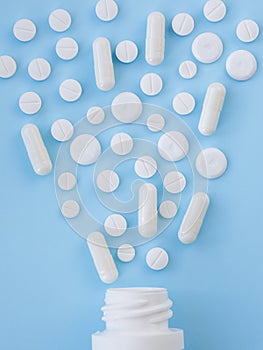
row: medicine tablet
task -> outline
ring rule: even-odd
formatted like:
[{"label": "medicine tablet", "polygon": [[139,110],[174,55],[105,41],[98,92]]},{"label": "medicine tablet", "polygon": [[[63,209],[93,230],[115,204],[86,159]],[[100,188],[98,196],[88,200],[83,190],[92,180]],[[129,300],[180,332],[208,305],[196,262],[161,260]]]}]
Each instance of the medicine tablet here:
[{"label": "medicine tablet", "polygon": [[120,261],[125,262],[130,262],[134,259],[136,254],[133,246],[129,244],[123,244],[118,248],[117,255]]},{"label": "medicine tablet", "polygon": [[31,115],[35,114],[41,109],[42,103],[40,96],[37,93],[33,92],[26,92],[20,97],[19,102],[19,106],[22,112],[23,112],[26,114]]},{"label": "medicine tablet", "polygon": [[150,131],[154,132],[158,132],[162,130],[164,128],[165,124],[165,120],[163,116],[159,114],[151,114],[147,119],[147,126]]},{"label": "medicine tablet", "polygon": [[51,129],[51,133],[54,139],[58,141],[63,142],[70,140],[73,135],[74,131],[74,128],[71,122],[66,119],[59,119],[52,124]]},{"label": "medicine tablet", "polygon": [[51,67],[48,61],[42,58],[37,58],[33,60],[32,60],[29,65],[28,68],[28,72],[31,78],[37,81],[43,81],[47,79],[50,76],[51,72]]},{"label": "medicine tablet", "polygon": [[14,24],[13,30],[14,35],[19,41],[26,42],[30,41],[35,37],[36,33],[36,27],[34,23],[30,20],[26,19],[22,19],[18,21]]},{"label": "medicine tablet", "polygon": [[68,102],[73,102],[77,101],[80,97],[82,93],[82,88],[80,84],[77,80],[72,79],[68,79],[61,83],[59,90],[59,93],[62,99]]},{"label": "medicine tablet", "polygon": [[141,157],[135,161],[135,171],[138,176],[142,178],[150,178],[156,173],[157,169],[157,164],[155,160],[152,157],[147,156]]},{"label": "medicine tablet", "polygon": [[205,4],[203,12],[207,20],[211,22],[218,22],[220,21],[225,17],[226,13],[226,7],[223,1],[219,0],[210,0]]},{"label": "medicine tablet", "polygon": [[193,30],[195,25],[194,20],[192,16],[186,13],[179,13],[173,18],[172,22],[172,26],[173,30],[177,35],[182,36],[186,36],[190,34]]},{"label": "medicine tablet", "polygon": [[3,78],[9,78],[13,76],[16,73],[17,67],[16,61],[10,56],[4,55],[2,56],[0,56],[0,77]]},{"label": "medicine tablet", "polygon": [[77,179],[76,181],[76,177],[73,174],[69,172],[65,172],[60,175],[58,179],[58,184],[59,188],[65,191],[69,191],[73,189],[76,185]]},{"label": "medicine tablet", "polygon": [[200,175],[206,178],[210,179],[214,179],[219,177],[223,175],[225,172],[227,168],[227,161],[226,157],[223,152],[216,148],[208,148],[200,152],[196,160],[196,168]]},{"label": "medicine tablet", "polygon": [[62,215],[67,218],[70,219],[74,218],[78,216],[80,211],[80,207],[78,203],[76,201],[72,200],[68,200],[64,202],[61,209]]},{"label": "medicine tablet", "polygon": [[187,115],[191,113],[194,110],[195,106],[195,100],[193,96],[189,93],[185,92],[183,92],[176,95],[173,100],[173,107],[176,113],[177,113],[181,115]]},{"label": "medicine tablet", "polygon": [[167,200],[162,202],[159,208],[159,213],[163,218],[167,219],[171,219],[175,217],[177,213],[177,206],[173,201]]},{"label": "medicine tablet", "polygon": [[113,0],[100,0],[99,2],[98,0],[95,10],[96,14],[99,19],[103,21],[110,21],[114,19],[115,19],[118,14],[118,8],[117,3]]},{"label": "medicine tablet", "polygon": [[248,80],[253,77],[257,70],[257,62],[255,57],[251,52],[244,50],[240,50],[232,53],[228,58],[226,62],[226,69],[228,74],[234,79],[240,81],[244,81]]},{"label": "medicine tablet", "polygon": [[58,56],[59,57],[64,60],[71,60],[77,56],[78,52],[79,49],[78,44],[73,38],[67,37],[59,40],[56,45],[56,52]]},{"label": "medicine tablet", "polygon": [[164,15],[160,12],[153,12],[148,15],[147,20],[146,38],[145,43],[145,59],[147,63],[153,66],[158,65],[162,63],[164,59],[165,45],[165,19]]},{"label": "medicine tablet", "polygon": [[127,227],[127,223],[125,218],[121,215],[117,214],[113,214],[113,215],[108,216],[105,221],[104,224],[105,231],[110,235],[114,237],[118,237],[122,235],[126,232]]},{"label": "medicine tablet", "polygon": [[217,61],[221,56],[223,52],[223,44],[221,39],[216,34],[208,32],[206,32],[196,37],[192,45],[192,52],[195,58],[199,61],[203,63],[209,64]]},{"label": "medicine tablet", "polygon": [[186,181],[185,177],[182,173],[175,171],[174,171],[167,173],[167,174],[164,179],[164,188],[170,193],[175,194],[179,193],[183,191],[186,185]]},{"label": "medicine tablet", "polygon": [[131,152],[133,148],[133,140],[129,134],[125,133],[119,133],[115,135],[114,135],[112,139],[111,140],[111,148],[113,152],[119,155],[125,155]]},{"label": "medicine tablet", "polygon": [[88,165],[93,164],[97,160],[101,153],[101,146],[97,139],[92,135],[88,134],[84,134],[77,136],[72,142],[70,148],[70,153],[73,160],[77,163],[81,165]]},{"label": "medicine tablet", "polygon": [[171,131],[166,133],[161,136],[158,142],[158,151],[162,158],[163,158],[168,161],[172,162],[174,161],[178,161],[184,158],[187,154],[189,150],[189,144],[187,139],[182,133],[175,131]]},{"label": "medicine tablet", "polygon": [[123,41],[121,41],[116,47],[115,54],[116,52],[116,56],[120,62],[125,63],[132,63],[137,58],[138,54],[138,48],[136,44],[133,41],[127,40]]},{"label": "medicine tablet", "polygon": [[115,97],[112,103],[111,108],[112,113],[117,120],[124,123],[130,123],[136,120],[140,117],[143,108],[142,103],[138,96],[132,93],[128,92],[123,92]]},{"label": "medicine tablet", "polygon": [[102,107],[94,106],[90,108],[87,113],[87,118],[90,123],[96,125],[100,124],[104,121],[105,117],[105,113]]},{"label": "medicine tablet", "polygon": [[152,73],[148,73],[143,76],[140,82],[140,87],[143,93],[149,96],[154,96],[160,93],[162,89],[163,85],[162,79],[161,78],[158,74]]},{"label": "medicine tablet", "polygon": [[105,170],[98,174],[96,181],[97,187],[102,191],[108,193],[114,192],[118,187],[119,185],[119,177],[116,172],[115,172],[111,170]]},{"label": "medicine tablet", "polygon": [[51,28],[52,29],[57,32],[63,32],[67,30],[71,25],[71,16],[66,10],[62,9],[57,9],[50,14],[49,19],[49,24]]},{"label": "medicine tablet", "polygon": [[252,42],[256,40],[259,34],[259,27],[257,23],[255,21],[251,20],[244,20],[238,24],[236,31],[237,37],[243,42],[247,43]]},{"label": "medicine tablet", "polygon": [[157,187],[150,183],[146,183],[139,188],[139,197],[138,220],[138,231],[140,235],[146,238],[150,238],[156,235],[158,229],[158,225],[157,194]]},{"label": "medicine tablet", "polygon": [[146,262],[148,266],[149,267],[153,270],[159,271],[164,269],[168,264],[169,260],[169,257],[166,251],[163,249],[159,247],[158,247],[151,249],[147,254],[146,258]]},{"label": "medicine tablet", "polygon": [[179,74],[180,74],[182,78],[186,79],[190,79],[194,78],[197,73],[197,68],[196,64],[192,61],[189,60],[187,61],[182,62],[179,68]]}]

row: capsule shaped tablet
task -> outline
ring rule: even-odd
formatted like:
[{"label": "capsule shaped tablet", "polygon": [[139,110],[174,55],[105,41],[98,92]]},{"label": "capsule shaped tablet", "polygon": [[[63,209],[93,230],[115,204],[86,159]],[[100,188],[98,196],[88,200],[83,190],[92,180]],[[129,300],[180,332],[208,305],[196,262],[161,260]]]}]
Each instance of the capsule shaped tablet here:
[{"label": "capsule shaped tablet", "polygon": [[116,280],[118,276],[118,272],[114,261],[109,249],[106,241],[103,234],[99,232],[94,232],[89,235],[87,239],[87,243],[91,253],[96,269],[100,278],[103,282],[108,284],[112,283]]},{"label": "capsule shaped tablet", "polygon": [[189,206],[182,222],[178,235],[180,241],[185,244],[189,244],[193,243],[196,239],[198,235],[200,230],[208,208],[210,200],[207,194],[203,192],[195,193],[192,198]]},{"label": "capsule shaped tablet", "polygon": [[200,119],[198,128],[201,134],[208,136],[212,135],[216,130],[221,112],[223,107],[226,93],[225,86],[220,83],[214,83],[209,86],[204,100],[202,112]]},{"label": "capsule shaped tablet", "polygon": [[138,222],[138,230],[141,235],[146,238],[149,238],[153,236],[157,233],[157,189],[153,184],[147,183],[140,187],[139,192],[139,199]]},{"label": "capsule shaped tablet", "polygon": [[111,48],[110,43],[108,39],[103,37],[101,37],[94,40],[93,45],[94,69],[95,73],[96,85],[100,90],[107,91],[113,88],[115,84],[114,68],[113,66]]},{"label": "capsule shaped tablet", "polygon": [[163,14],[159,12],[153,12],[148,15],[147,21],[146,44],[145,58],[148,64],[155,66],[161,64],[164,58],[165,44],[165,18]]},{"label": "capsule shaped tablet", "polygon": [[21,133],[30,161],[35,172],[39,175],[47,175],[52,169],[52,164],[48,153],[46,148],[39,130],[37,126],[33,124],[27,124],[22,128]]}]

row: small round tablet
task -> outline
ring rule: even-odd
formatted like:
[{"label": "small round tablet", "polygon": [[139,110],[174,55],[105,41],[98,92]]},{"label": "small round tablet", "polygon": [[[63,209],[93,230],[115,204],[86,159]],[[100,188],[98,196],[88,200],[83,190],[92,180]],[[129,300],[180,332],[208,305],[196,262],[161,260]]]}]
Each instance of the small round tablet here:
[{"label": "small round tablet", "polygon": [[51,71],[51,67],[48,61],[42,58],[36,58],[31,61],[28,67],[28,72],[30,76],[33,80],[39,81],[43,81],[47,79],[50,75]]},{"label": "small round tablet", "polygon": [[238,24],[236,31],[237,36],[242,42],[246,42],[247,43],[252,42],[256,40],[259,34],[259,27],[257,23],[255,21],[246,19],[248,20],[244,20]]},{"label": "small round tablet", "polygon": [[76,185],[77,179],[76,181],[76,177],[73,174],[69,172],[65,172],[60,175],[58,179],[58,184],[59,188],[65,191],[69,191],[73,189]]},{"label": "small round tablet", "polygon": [[214,179],[219,177],[223,175],[227,168],[227,161],[226,157],[223,152],[216,148],[208,148],[200,152],[196,160],[196,168],[199,174],[204,177],[208,179]]},{"label": "small round tablet", "polygon": [[132,63],[137,58],[138,54],[138,48],[136,44],[132,41],[128,40],[123,40],[125,41],[121,41],[116,47],[116,51],[115,49],[116,56],[120,62],[125,63]]},{"label": "small round tablet", "polygon": [[143,157],[138,158],[135,163],[135,171],[138,176],[142,178],[151,178],[156,173],[157,169],[157,164],[155,160],[151,157],[147,156],[143,156]]},{"label": "small round tablet", "polygon": [[179,68],[179,74],[180,74],[182,78],[186,79],[190,79],[194,78],[197,73],[197,68],[196,64],[192,61],[191,60],[187,60],[187,61],[182,62]]},{"label": "small round tablet", "polygon": [[118,133],[113,136],[111,140],[111,148],[113,152],[119,155],[126,155],[131,152],[131,151],[133,148],[133,140],[129,134],[125,133]]},{"label": "small round tablet", "polygon": [[125,218],[121,215],[117,214],[113,214],[113,215],[108,216],[105,221],[104,224],[105,231],[110,235],[114,237],[118,237],[122,235],[126,232],[127,227],[127,223]]},{"label": "small round tablet", "polygon": [[96,181],[97,187],[102,191],[108,193],[114,192],[118,187],[119,185],[119,177],[116,172],[115,172],[111,170],[105,170],[98,174]]},{"label": "small round tablet", "polygon": [[77,217],[80,211],[80,207],[78,203],[76,201],[72,200],[68,200],[63,203],[61,210],[63,216],[70,219]]},{"label": "small round tablet", "polygon": [[185,176],[181,173],[176,171],[172,171],[172,172],[167,173],[164,179],[164,188],[170,193],[175,194],[179,193],[183,191],[186,185],[186,181]]},{"label": "small round tablet", "polygon": [[154,270],[158,271],[162,270],[167,266],[169,261],[169,257],[166,251],[163,249],[159,247],[157,247],[152,249],[147,253],[146,260],[147,266]]},{"label": "small round tablet", "polygon": [[140,116],[142,112],[143,106],[142,108],[142,103],[138,96],[132,93],[128,92],[123,92],[115,97],[112,103],[111,108],[112,113],[117,120],[124,123],[130,123],[138,119]]},{"label": "small round tablet", "polygon": [[22,112],[23,112],[26,114],[31,115],[35,114],[41,109],[42,103],[40,96],[37,93],[33,92],[27,92],[22,95],[21,96],[19,100],[19,106]]},{"label": "small round tablet", "polygon": [[162,202],[159,208],[159,213],[163,218],[167,219],[171,219],[175,217],[177,213],[177,206],[173,201],[167,200]]},{"label": "small round tablet", "polygon": [[77,101],[80,97],[82,93],[82,88],[80,84],[77,80],[71,79],[69,79],[62,82],[59,89],[59,93],[62,99],[68,102],[73,102]]},{"label": "small round tablet", "polygon": [[71,15],[66,10],[62,9],[57,9],[50,14],[49,19],[49,24],[51,28],[52,29],[57,32],[63,32],[67,30],[71,25]]},{"label": "small round tablet", "polygon": [[58,141],[63,142],[70,140],[73,135],[74,131],[74,128],[72,124],[69,120],[65,119],[59,119],[54,122],[51,127],[51,133],[54,139]]},{"label": "small round tablet", "polygon": [[124,244],[120,246],[117,251],[117,255],[120,261],[125,262],[130,262],[134,259],[136,254],[135,250],[133,246],[129,244]]},{"label": "small round tablet", "polygon": [[204,15],[208,21],[213,22],[218,22],[222,20],[225,16],[226,14],[226,7],[223,1],[219,0],[209,0],[205,5],[203,11]]},{"label": "small round tablet", "polygon": [[203,63],[209,64],[217,61],[221,56],[223,52],[223,45],[222,41],[219,37],[219,36],[215,34],[210,32],[206,32],[206,33],[201,34],[194,39],[192,46],[192,52],[195,58],[199,61]]},{"label": "small round tablet", "polygon": [[257,62],[255,56],[250,52],[246,50],[240,50],[232,53],[228,58],[226,62],[226,69],[228,74],[234,79],[240,81],[244,81],[248,80],[253,77],[257,70]]},{"label": "small round tablet", "polygon": [[87,118],[90,123],[96,125],[100,124],[104,121],[105,117],[105,113],[103,109],[104,108],[102,108],[98,106],[94,106],[90,108],[87,113]]},{"label": "small round tablet", "polygon": [[154,96],[160,93],[162,89],[163,85],[162,79],[161,78],[158,74],[152,73],[148,73],[143,76],[140,81],[140,87],[143,93],[149,96]]},{"label": "small round tablet", "polygon": [[56,52],[58,56],[59,57],[64,60],[71,60],[77,56],[78,52],[79,49],[78,44],[74,39],[69,37],[66,37],[59,40],[56,45]]},{"label": "small round tablet", "polygon": [[115,19],[118,14],[118,8],[117,3],[113,0],[99,0],[97,3],[95,10],[97,16],[100,20],[105,21],[110,21],[114,19]]},{"label": "small round tablet", "polygon": [[14,35],[19,41],[26,42],[30,41],[35,37],[36,33],[36,27],[34,23],[30,20],[26,19],[22,19],[18,21],[14,24],[13,30]]},{"label": "small round tablet", "polygon": [[81,165],[89,165],[94,163],[99,157],[101,153],[101,146],[97,139],[92,135],[88,134],[84,134],[77,136],[72,142],[70,148],[70,153],[73,160],[77,163]]},{"label": "small round tablet", "polygon": [[194,110],[195,106],[195,100],[193,96],[189,93],[185,92],[183,92],[176,95],[173,100],[173,107],[176,113],[177,113],[181,115],[187,115],[191,113]]},{"label": "small round tablet", "polygon": [[157,132],[161,131],[164,127],[165,125],[165,121],[164,117],[160,114],[151,114],[147,119],[147,126],[149,130],[153,132]]},{"label": "small round tablet", "polygon": [[177,131],[171,131],[166,133],[161,136],[158,142],[158,151],[162,158],[163,158],[168,161],[172,162],[174,161],[178,161],[184,158],[187,154],[189,150],[189,144],[187,138],[181,133]]},{"label": "small round tablet", "polygon": [[173,30],[177,35],[182,36],[186,36],[190,34],[193,30],[195,25],[194,20],[192,16],[186,13],[180,13],[175,16],[172,21],[172,26]]},{"label": "small round tablet", "polygon": [[3,78],[9,78],[13,76],[16,73],[17,67],[16,61],[10,56],[4,55],[2,56],[0,56],[0,77]]}]

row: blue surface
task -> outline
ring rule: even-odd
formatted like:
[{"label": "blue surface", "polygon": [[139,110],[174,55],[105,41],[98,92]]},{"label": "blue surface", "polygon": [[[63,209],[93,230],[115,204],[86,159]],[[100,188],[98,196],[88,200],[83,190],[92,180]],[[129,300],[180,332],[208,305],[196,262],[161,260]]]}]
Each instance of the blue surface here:
[{"label": "blue surface", "polygon": [[[42,178],[34,174],[27,159],[20,135],[20,129],[26,122],[34,122],[40,127],[54,163],[59,146],[50,136],[50,126],[54,120],[65,116],[76,123],[93,104],[108,105],[120,91],[132,91],[138,94],[144,102],[156,104],[171,110],[171,100],[176,93],[186,90],[196,96],[197,106],[194,113],[184,119],[196,134],[202,99],[210,82],[219,81],[225,84],[228,92],[225,106],[217,133],[210,139],[197,135],[203,147],[217,146],[225,152],[229,160],[228,172],[220,179],[209,183],[211,205],[202,231],[196,243],[190,246],[184,246],[178,242],[176,235],[183,213],[183,208],[167,232],[151,242],[138,248],[135,261],[128,265],[117,263],[121,275],[114,286],[163,286],[168,288],[170,296],[174,301],[174,317],[170,325],[185,329],[185,349],[202,350],[259,350],[263,348],[262,324],[263,320],[263,274],[262,253],[263,239],[261,222],[263,189],[262,182],[262,132],[263,128],[262,107],[262,34],[255,43],[243,44],[235,37],[235,28],[240,19],[251,18],[261,24],[263,20],[263,4],[261,0],[245,1],[227,0],[228,13],[223,22],[216,24],[208,23],[202,15],[203,1],[190,0],[166,1],[156,0],[139,2],[118,0],[120,11],[116,20],[110,23],[101,23],[94,14],[95,1],[56,1],[10,0],[6,2],[1,0],[2,10],[0,14],[0,53],[14,55],[18,64],[18,72],[12,79],[0,81],[1,116],[0,140],[1,178],[0,289],[0,349],[55,350],[91,350],[90,334],[104,327],[99,309],[102,305],[106,286],[99,281],[84,240],[78,237],[62,218],[56,200],[52,175]],[[100,92],[95,86],[93,71],[91,43],[97,36],[109,36],[113,48],[121,39],[132,39],[139,45],[140,56],[132,65],[124,65],[114,60],[116,73],[116,87],[108,93]],[[209,66],[198,64],[198,75],[192,81],[185,81],[178,76],[178,66],[183,60],[192,58],[190,48],[193,37],[204,31],[213,31],[222,37],[225,47],[224,54],[218,62]],[[145,19],[148,13],[155,10],[161,10],[167,17],[167,37],[165,62],[154,69],[144,62]],[[249,48],[258,58],[259,70],[251,82],[237,83],[226,75],[224,64],[227,56],[232,50]],[[39,114],[32,117],[24,116],[17,107],[18,96],[27,90],[35,90],[42,96],[44,104]],[[47,24],[48,13],[59,7],[68,8],[74,20],[71,29],[63,34],[54,33]],[[21,17],[31,18],[37,24],[38,34],[32,42],[24,44],[15,40],[12,34],[12,24]],[[158,273],[149,270],[145,263],[145,253],[156,244],[166,248],[170,256],[170,263],[167,269]],[[51,62],[53,70],[49,79],[41,83],[33,82],[26,73],[28,62],[37,56],[43,56]],[[67,104],[57,95],[60,81],[73,76],[82,83],[84,94],[77,103]],[[76,38],[81,48],[77,59],[65,63],[56,57],[54,47],[57,40],[66,35]],[[144,96],[139,89],[140,76],[152,70],[163,77],[165,87],[159,96],[152,98]],[[183,10],[192,14],[196,21],[195,31],[187,38],[176,37],[171,30],[172,17]]]}]

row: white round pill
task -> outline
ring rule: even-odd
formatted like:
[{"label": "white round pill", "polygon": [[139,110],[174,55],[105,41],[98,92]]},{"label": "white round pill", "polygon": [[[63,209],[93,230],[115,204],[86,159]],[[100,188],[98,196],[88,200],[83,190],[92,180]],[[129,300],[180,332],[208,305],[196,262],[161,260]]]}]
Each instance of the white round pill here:
[{"label": "white round pill", "polygon": [[152,73],[148,73],[143,76],[140,81],[140,87],[143,93],[149,96],[154,96],[160,93],[162,89],[163,85],[162,79],[161,78],[158,74]]},{"label": "white round pill", "polygon": [[195,58],[199,61],[203,63],[209,64],[214,62],[218,60],[221,56],[223,52],[223,44],[221,39],[215,34],[210,32],[206,32],[206,33],[201,34],[194,39],[192,46],[192,52]]},{"label": "white round pill", "polygon": [[175,194],[179,193],[183,191],[186,185],[186,181],[185,176],[181,173],[176,171],[172,171],[172,172],[167,173],[164,179],[164,188],[170,193]]},{"label": "white round pill", "polygon": [[208,148],[200,152],[196,160],[196,168],[200,175],[206,178],[210,179],[214,179],[219,177],[223,175],[227,168],[227,161],[226,157],[223,152],[216,148]]},{"label": "white round pill", "polygon": [[255,56],[250,52],[246,50],[240,50],[232,53],[228,58],[226,62],[226,69],[228,74],[234,79],[240,81],[245,81],[253,77],[257,70],[257,62]]},{"label": "white round pill", "polygon": [[120,246],[117,251],[117,255],[120,261],[125,262],[130,262],[134,259],[136,254],[135,250],[133,246],[129,244],[124,244]]},{"label": "white round pill", "polygon": [[189,150],[189,145],[188,141],[185,136],[181,133],[176,131],[171,131],[166,133],[161,136],[158,142],[158,151],[162,158],[166,159],[165,160],[173,162],[174,161],[178,161],[184,158],[187,154]]},{"label": "white round pill", "polygon": [[105,170],[98,174],[96,181],[97,187],[102,191],[108,193],[114,192],[118,187],[119,185],[119,177],[116,172],[115,172],[111,170]]},{"label": "white round pill", "polygon": [[73,102],[77,101],[80,97],[82,93],[82,88],[80,84],[77,80],[71,79],[69,79],[62,82],[59,89],[59,93],[62,99],[68,102]]},{"label": "white round pill", "polygon": [[195,63],[192,61],[188,60],[183,62],[182,62],[179,68],[179,74],[180,74],[182,78],[186,79],[190,79],[194,78],[197,73],[197,67]]},{"label": "white round pill", "polygon": [[117,214],[113,214],[113,215],[108,216],[105,221],[104,224],[105,231],[110,235],[114,237],[118,237],[122,235],[126,232],[127,227],[127,223],[125,218],[121,215]]},{"label": "white round pill", "polygon": [[13,30],[14,35],[19,41],[26,42],[30,41],[35,37],[36,33],[36,27],[34,23],[30,20],[26,19],[22,19],[18,21],[14,24]]},{"label": "white round pill", "polygon": [[138,119],[140,116],[142,112],[143,106],[142,108],[142,103],[138,96],[132,93],[128,92],[123,92],[115,97],[112,103],[111,108],[112,113],[117,120],[124,123],[130,123]]},{"label": "white round pill", "polygon": [[73,135],[74,131],[74,128],[72,124],[69,120],[65,119],[59,119],[54,122],[51,127],[51,133],[54,139],[58,141],[63,142],[70,140]]},{"label": "white round pill", "polygon": [[138,54],[138,48],[136,44],[132,41],[128,40],[123,40],[125,41],[121,41],[116,47],[116,51],[115,49],[116,56],[120,62],[125,63],[132,63],[137,58]]},{"label": "white round pill", "polygon": [[172,26],[173,30],[177,35],[182,36],[186,36],[190,34],[193,30],[195,25],[194,20],[192,16],[186,13],[180,13],[175,16],[172,21]]},{"label": "white round pill", "polygon": [[166,251],[163,249],[159,247],[157,247],[152,249],[147,253],[146,260],[147,265],[152,269],[157,271],[162,270],[167,266],[169,261],[169,257]]},{"label": "white round pill", "polygon": [[117,133],[119,134],[115,134],[111,140],[111,148],[113,152],[119,155],[125,155],[129,153],[130,153],[133,148],[133,140],[129,134],[125,133]]},{"label": "white round pill", "polygon": [[12,77],[15,73],[17,69],[17,65],[16,62],[11,56],[3,55],[4,56],[0,56],[0,77],[5,79],[8,78]]},{"label": "white round pill", "polygon": [[33,92],[27,92],[22,95],[21,96],[19,100],[19,106],[22,112],[23,112],[26,114],[31,115],[35,114],[41,109],[42,103],[40,96],[37,93]]},{"label": "white round pill", "polygon": [[78,44],[74,39],[69,37],[66,37],[59,40],[56,45],[56,52],[58,56],[59,57],[64,60],[71,60],[77,56],[78,52],[79,49]]},{"label": "white round pill", "polygon": [[97,160],[101,153],[101,146],[97,139],[92,135],[88,134],[84,134],[77,136],[72,142],[70,148],[70,153],[73,160],[77,163],[81,165],[88,165],[93,164]]},{"label": "white round pill", "polygon": [[77,217],[80,211],[80,207],[78,203],[76,201],[72,200],[68,200],[63,203],[61,210],[63,216],[70,219]]},{"label": "white round pill", "polygon": [[97,3],[95,10],[97,16],[100,20],[105,21],[110,21],[114,19],[115,19],[118,14],[118,8],[117,3],[113,0],[99,0]]},{"label": "white round pill", "polygon": [[50,14],[49,19],[49,24],[51,28],[52,29],[57,32],[63,32],[67,30],[71,25],[71,15],[66,10],[62,9],[57,9]]},{"label": "white round pill", "polygon": [[28,72],[31,78],[37,81],[43,81],[47,79],[50,76],[51,72],[51,67],[48,61],[42,58],[36,58],[31,61],[28,67]]},{"label": "white round pill", "polygon": [[76,181],[76,177],[73,174],[69,172],[65,172],[60,175],[58,179],[58,185],[60,188],[61,189],[65,191],[69,191],[73,189],[76,185],[77,179]]},{"label": "white round pill", "polygon": [[87,118],[90,123],[96,125],[100,124],[104,121],[105,117],[105,113],[103,109],[104,108],[102,108],[98,106],[94,106],[90,108],[87,113]]},{"label": "white round pill", "polygon": [[138,158],[135,163],[135,171],[138,176],[142,178],[151,178],[156,173],[157,169],[157,164],[155,160],[151,157],[147,156],[143,156],[143,157]]},{"label": "white round pill", "polygon": [[257,23],[255,21],[246,19],[248,20],[244,20],[238,24],[236,31],[237,36],[242,42],[246,42],[247,43],[252,42],[256,40],[259,34],[259,27]]},{"label": "white round pill", "polygon": [[226,7],[223,1],[219,0],[209,0],[205,5],[203,11],[204,15],[208,21],[213,22],[218,22],[222,20],[225,16],[226,14]]},{"label": "white round pill", "polygon": [[164,128],[165,124],[165,120],[163,116],[159,114],[151,114],[147,119],[147,126],[150,131],[154,132],[158,132],[162,130]]},{"label": "white round pill", "polygon": [[171,219],[175,217],[177,213],[177,206],[173,201],[167,200],[162,202],[159,208],[159,213],[163,218],[167,219]]},{"label": "white round pill", "polygon": [[177,113],[181,115],[187,115],[191,113],[194,110],[195,106],[195,100],[193,96],[189,93],[185,92],[183,92],[176,95],[173,100],[173,107],[176,113]]}]

